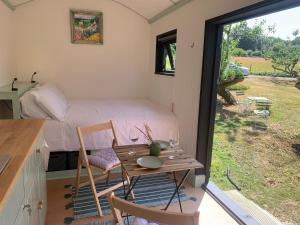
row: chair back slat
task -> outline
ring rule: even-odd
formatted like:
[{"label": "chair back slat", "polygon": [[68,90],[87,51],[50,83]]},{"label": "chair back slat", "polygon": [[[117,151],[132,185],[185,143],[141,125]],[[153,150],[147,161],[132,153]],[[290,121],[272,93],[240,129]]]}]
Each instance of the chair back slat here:
[{"label": "chair back slat", "polygon": [[109,122],[98,124],[86,127],[77,127],[77,131],[81,148],[80,149],[80,153],[83,158],[82,158],[84,163],[87,164],[88,164],[88,160],[84,142],[84,140],[83,136],[89,134],[106,130],[111,130],[113,135],[113,140],[112,147],[119,145],[116,137],[116,134],[112,121],[109,121]]},{"label": "chair back slat", "polygon": [[110,120],[109,122],[100,124],[93,125],[88,127],[80,127],[80,129],[82,133],[83,134],[87,134],[91,133],[98,132],[105,130],[112,129],[112,124]]},{"label": "chair back slat", "polygon": [[184,225],[182,224],[191,225],[199,225],[199,213],[197,210],[194,214],[181,213],[169,212],[156,209],[149,208],[132,203],[125,200],[117,197],[112,193],[109,196],[109,201],[113,210],[113,214],[118,223],[122,225],[123,223],[122,217],[120,217],[121,213],[119,212],[125,212],[131,215],[151,221],[162,224],[171,225]]}]

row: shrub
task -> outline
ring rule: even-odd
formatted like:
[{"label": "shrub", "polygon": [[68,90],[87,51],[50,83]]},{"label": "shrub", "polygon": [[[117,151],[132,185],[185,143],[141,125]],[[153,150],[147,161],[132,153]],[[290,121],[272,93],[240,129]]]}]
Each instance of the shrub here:
[{"label": "shrub", "polygon": [[236,48],[235,50],[234,48],[233,54],[234,56],[241,57],[247,57],[248,56],[247,51],[243,50],[245,49],[240,48]]},{"label": "shrub", "polygon": [[253,72],[250,74],[260,76],[264,76],[279,77],[291,77],[287,74],[282,72]]},{"label": "shrub", "polygon": [[252,56],[253,51],[252,50],[248,50],[247,51],[246,50],[247,54],[248,57]]},{"label": "shrub", "polygon": [[260,51],[253,51],[251,54],[252,57],[262,57],[262,52]]},{"label": "shrub", "polygon": [[251,87],[241,84],[237,83],[239,84],[232,85],[234,86],[229,87],[229,90],[234,91],[245,91],[249,89]]},{"label": "shrub", "polygon": [[227,70],[226,70],[223,77],[221,78],[224,80],[225,80],[229,77],[231,77],[242,78],[243,76],[243,74],[240,70],[236,69],[229,69]]}]

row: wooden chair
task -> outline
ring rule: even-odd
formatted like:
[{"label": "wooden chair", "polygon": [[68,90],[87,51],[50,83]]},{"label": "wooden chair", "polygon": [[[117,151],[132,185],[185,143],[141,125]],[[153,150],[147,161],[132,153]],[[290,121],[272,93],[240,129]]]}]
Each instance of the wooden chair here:
[{"label": "wooden chair", "polygon": [[[115,219],[116,225],[124,225],[121,211],[127,213],[136,217],[136,220],[145,220],[157,223],[168,225],[199,225],[199,213],[197,210],[194,214],[179,213],[169,212],[156,209],[149,208],[129,202],[123,199],[121,199],[115,196],[114,193],[110,193],[108,198],[112,209],[112,213]],[[135,224],[140,224],[136,221],[135,221]]]},{"label": "wooden chair", "polygon": [[[113,147],[119,144],[118,143],[112,121],[87,127],[77,127],[77,131],[81,147],[79,152],[77,173],[76,184],[76,192],[75,196],[77,199],[79,188],[90,184],[93,194],[99,216],[103,216],[100,204],[98,198],[101,196],[106,195],[110,192],[124,185],[122,182],[97,193],[95,182],[106,178],[106,182],[108,185],[111,170],[112,170],[120,166],[120,162],[114,152]],[[111,130],[113,135],[112,148],[96,151],[96,155],[87,155],[84,142],[84,135],[91,134],[97,132],[103,131],[105,130]],[[86,182],[80,183],[80,179],[82,167],[86,167],[88,175],[88,181]],[[97,177],[93,178],[92,168],[100,169],[101,175]],[[126,181],[123,183],[129,185],[129,179],[126,175]],[[105,155],[107,155],[107,161],[102,162]],[[132,196],[134,199],[134,195],[132,191]],[[97,155],[98,152],[101,155]]]},{"label": "wooden chair", "polygon": [[272,102],[268,101],[256,101],[256,109],[259,110],[266,110],[270,111],[270,107],[272,106]]},{"label": "wooden chair", "polygon": [[238,112],[240,115],[245,116],[249,114],[250,112],[250,103],[247,99],[243,98],[245,97],[245,91],[243,90],[239,90],[241,91],[237,91],[235,92],[236,96],[236,99],[238,107]]}]

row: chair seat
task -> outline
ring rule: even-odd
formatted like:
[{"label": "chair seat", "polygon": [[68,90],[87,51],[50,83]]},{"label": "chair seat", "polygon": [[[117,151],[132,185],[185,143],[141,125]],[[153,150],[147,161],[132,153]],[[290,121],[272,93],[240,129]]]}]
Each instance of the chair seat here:
[{"label": "chair seat", "polygon": [[97,167],[106,170],[110,169],[115,166],[119,164],[120,164],[120,162],[117,156],[112,148],[107,148],[109,149],[106,149],[95,151],[92,152],[92,155],[88,155],[87,157],[88,157],[89,164],[95,167]]},{"label": "chair seat", "polygon": [[270,114],[269,110],[254,110],[254,114],[260,116],[269,116]]},{"label": "chair seat", "polygon": [[132,225],[161,225],[159,224],[148,221],[145,219],[136,217],[133,222]]}]

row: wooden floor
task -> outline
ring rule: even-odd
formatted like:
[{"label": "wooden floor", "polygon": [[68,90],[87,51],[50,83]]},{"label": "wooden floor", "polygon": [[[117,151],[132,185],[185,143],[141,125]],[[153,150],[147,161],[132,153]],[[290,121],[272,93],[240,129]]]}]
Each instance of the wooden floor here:
[{"label": "wooden floor", "polygon": [[[200,210],[200,225],[238,225],[216,202],[207,194],[200,188],[192,188],[189,184],[185,184],[185,191],[189,197],[194,197],[196,201],[190,200],[183,202],[183,208],[184,212],[193,212],[196,210]],[[70,193],[70,190],[64,188],[64,185],[73,183],[75,179],[62,179],[58,180],[51,180],[47,181],[48,193],[48,205],[47,218],[46,225],[64,225],[64,218],[73,216],[73,212],[72,208],[66,210],[65,207],[72,200],[68,199],[64,199],[64,195]],[[71,225],[81,225],[100,220],[99,218],[96,217],[72,222]],[[179,205],[175,203],[170,206],[168,210],[171,211],[179,211]],[[112,216],[104,216],[101,220],[110,220]]]}]

